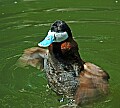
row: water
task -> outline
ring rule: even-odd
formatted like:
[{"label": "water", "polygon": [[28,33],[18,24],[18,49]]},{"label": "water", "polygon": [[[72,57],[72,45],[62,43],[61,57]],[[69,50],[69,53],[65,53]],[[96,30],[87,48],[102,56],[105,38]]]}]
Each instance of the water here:
[{"label": "water", "polygon": [[100,66],[104,69],[109,73],[111,78],[110,81],[110,93],[107,98],[102,99],[98,102],[92,103],[87,107],[92,108],[120,108],[120,70],[119,66],[120,56],[120,1],[118,0],[88,0],[90,1],[84,0],[58,0],[60,1],[54,0],[0,0],[0,108],[56,108],[61,105],[66,103],[67,99],[65,102],[58,102],[62,97],[57,95],[48,88],[45,73],[41,72],[35,68],[29,67],[24,69],[16,66],[16,62],[22,53],[24,49],[36,46],[39,41],[43,39],[49,29],[51,24],[56,20],[61,19],[59,20],[64,20],[68,23],[72,30],[74,37],[78,43],[80,50],[81,55],[84,60],[92,62]]}]

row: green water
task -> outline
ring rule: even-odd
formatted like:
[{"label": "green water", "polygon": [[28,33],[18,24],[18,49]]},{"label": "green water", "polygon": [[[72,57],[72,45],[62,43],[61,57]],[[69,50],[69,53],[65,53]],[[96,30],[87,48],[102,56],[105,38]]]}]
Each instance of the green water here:
[{"label": "green water", "polygon": [[110,81],[110,93],[107,98],[102,99],[98,102],[92,103],[87,108],[120,108],[120,68],[119,64],[120,60],[120,1],[110,0],[15,0],[0,0],[0,108],[56,108],[61,105],[66,103],[66,101],[61,103],[58,101],[62,96],[58,96],[47,87],[47,81],[44,73],[34,68],[30,67],[24,69],[16,66],[16,62],[22,53],[24,49],[36,46],[39,41],[43,39],[49,29],[51,24],[56,20],[61,19],[59,20],[64,20],[68,23],[72,30],[73,35],[78,43],[80,50],[81,55],[84,60],[89,61],[96,64],[100,66],[104,69],[109,73],[111,78]]}]

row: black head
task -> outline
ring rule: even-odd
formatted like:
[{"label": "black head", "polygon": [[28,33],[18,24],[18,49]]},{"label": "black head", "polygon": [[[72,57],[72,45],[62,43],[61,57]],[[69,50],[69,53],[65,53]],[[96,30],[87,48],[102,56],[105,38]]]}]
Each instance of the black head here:
[{"label": "black head", "polygon": [[69,27],[64,21],[58,20],[54,22],[51,27],[51,31],[56,32],[67,32],[69,37],[72,37],[72,35],[71,31]]}]

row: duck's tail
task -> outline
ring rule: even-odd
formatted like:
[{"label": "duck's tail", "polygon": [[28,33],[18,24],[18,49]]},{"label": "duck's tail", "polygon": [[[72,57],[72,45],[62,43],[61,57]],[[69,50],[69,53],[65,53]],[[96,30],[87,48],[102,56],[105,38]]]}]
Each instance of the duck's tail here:
[{"label": "duck's tail", "polygon": [[44,69],[45,65],[45,61],[48,57],[48,50],[46,49],[41,48],[37,47],[32,47],[34,48],[25,49],[24,52],[20,58],[18,59],[17,64],[17,65],[21,67],[25,67],[29,65],[30,65],[37,68],[38,69],[42,69],[40,70]]},{"label": "duck's tail", "polygon": [[90,102],[91,100],[95,100],[100,96],[102,96],[108,94],[108,89],[109,85],[108,80],[110,78],[107,72],[106,72],[99,67],[91,63],[88,62],[84,64],[84,69],[80,74],[80,78],[79,76],[80,83],[78,87],[76,92],[75,97],[76,104],[79,104],[87,102],[85,101]]}]

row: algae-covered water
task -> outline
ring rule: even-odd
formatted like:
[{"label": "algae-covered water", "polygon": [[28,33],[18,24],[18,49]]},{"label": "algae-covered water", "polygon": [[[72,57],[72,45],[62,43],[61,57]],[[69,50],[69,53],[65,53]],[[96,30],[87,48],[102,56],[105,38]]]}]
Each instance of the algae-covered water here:
[{"label": "algae-covered water", "polygon": [[98,65],[108,72],[111,78],[109,82],[110,82],[110,91],[109,95],[105,98],[101,99],[101,100],[90,104],[87,108],[120,108],[120,68],[119,64],[120,60],[120,1],[118,0],[0,0],[0,108],[58,108],[60,105],[68,103],[66,99],[64,102],[59,102],[62,96],[58,96],[48,88],[47,83],[46,77],[44,72],[41,72],[35,68],[31,67],[23,68],[17,66],[16,62],[23,52],[24,49],[36,46],[39,41],[43,39],[49,29],[51,24],[56,20],[62,20],[66,21],[71,28],[73,35],[75,39],[78,43],[80,50],[79,49],[81,56],[85,61],[89,61]]}]

